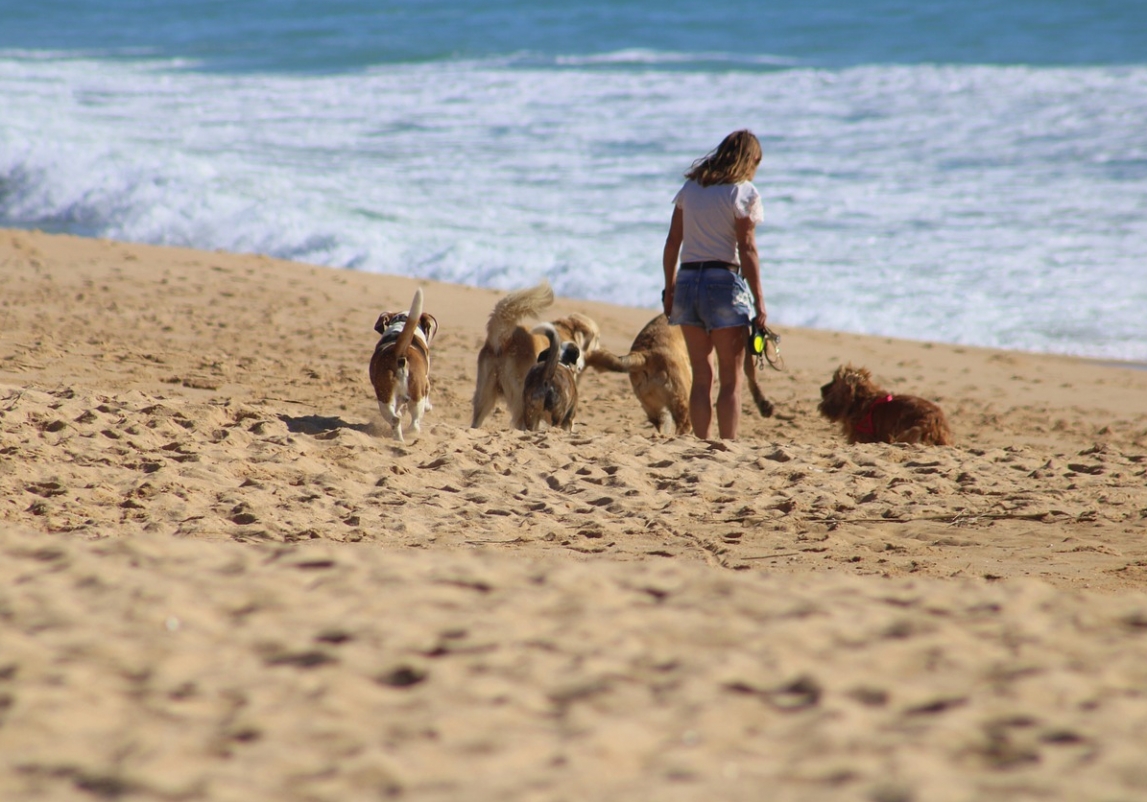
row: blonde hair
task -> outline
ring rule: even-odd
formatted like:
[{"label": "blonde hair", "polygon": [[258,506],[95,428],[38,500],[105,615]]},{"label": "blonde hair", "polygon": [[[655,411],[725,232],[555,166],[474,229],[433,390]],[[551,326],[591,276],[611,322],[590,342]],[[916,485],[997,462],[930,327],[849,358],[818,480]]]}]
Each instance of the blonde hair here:
[{"label": "blonde hair", "polygon": [[751,179],[762,158],[762,150],[758,139],[750,130],[743,129],[734,132],[725,137],[719,146],[705,156],[695,161],[684,176],[703,186],[740,183]]}]

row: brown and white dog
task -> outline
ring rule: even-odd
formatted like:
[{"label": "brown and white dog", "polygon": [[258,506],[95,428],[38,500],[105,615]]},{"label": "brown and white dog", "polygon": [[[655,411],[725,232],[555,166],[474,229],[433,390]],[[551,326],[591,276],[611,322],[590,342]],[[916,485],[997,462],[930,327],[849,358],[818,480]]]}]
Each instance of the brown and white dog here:
[{"label": "brown and white dog", "polygon": [[585,362],[577,345],[569,341],[561,342],[555,325],[547,323],[537,327],[547,338],[548,346],[525,377],[523,388],[523,427],[529,431],[538,431],[544,423],[547,427],[559,427],[571,432],[577,404],[577,380]]},{"label": "brown and white dog", "polygon": [[927,445],[951,445],[952,438],[949,426],[942,410],[934,403],[918,396],[891,394],[874,383],[868,370],[843,364],[835,372],[831,381],[821,387],[821,400],[818,406],[819,413],[830,421],[839,422],[849,443],[911,443]]},{"label": "brown and white dog", "polygon": [[[587,366],[604,371],[628,373],[634,391],[649,420],[659,433],[684,435],[692,431],[689,410],[689,400],[692,383],[691,365],[681,327],[670,325],[664,314],[659,314],[647,323],[634,339],[629,354],[618,356],[601,348],[585,357]],[[751,354],[746,353],[744,371],[748,387],[760,414],[769,418],[774,412],[774,406],[764,395],[757,381],[755,363]]]},{"label": "brown and white dog", "polygon": [[[478,428],[495,408],[499,399],[504,400],[510,415],[511,427],[524,428],[523,395],[525,377],[538,360],[538,355],[548,347],[548,340],[540,325],[532,331],[519,324],[522,319],[538,316],[553,303],[554,295],[549,283],[544,281],[534,287],[512,292],[498,301],[488,319],[486,340],[478,356],[476,388],[473,400],[472,428]],[[561,341],[574,343],[583,357],[598,348],[599,332],[597,324],[588,317],[576,313],[551,322]]]},{"label": "brown and white dog", "polygon": [[404,442],[402,416],[409,411],[411,429],[419,434],[424,413],[432,408],[429,397],[430,346],[439,325],[432,315],[423,312],[423,295],[420,287],[415,293],[409,312],[385,312],[380,315],[374,327],[381,337],[376,346],[370,362],[369,373],[383,419],[391,426],[396,440]]}]

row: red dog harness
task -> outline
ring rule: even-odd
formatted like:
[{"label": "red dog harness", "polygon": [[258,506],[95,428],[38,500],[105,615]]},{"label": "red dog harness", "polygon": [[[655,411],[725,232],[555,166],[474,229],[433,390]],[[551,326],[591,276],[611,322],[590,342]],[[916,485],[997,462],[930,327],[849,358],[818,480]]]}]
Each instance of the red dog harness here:
[{"label": "red dog harness", "polygon": [[869,407],[865,416],[858,422],[854,428],[855,434],[870,435],[875,435],[875,428],[873,418],[873,414],[877,406],[893,401],[893,395],[889,395],[875,399]]}]

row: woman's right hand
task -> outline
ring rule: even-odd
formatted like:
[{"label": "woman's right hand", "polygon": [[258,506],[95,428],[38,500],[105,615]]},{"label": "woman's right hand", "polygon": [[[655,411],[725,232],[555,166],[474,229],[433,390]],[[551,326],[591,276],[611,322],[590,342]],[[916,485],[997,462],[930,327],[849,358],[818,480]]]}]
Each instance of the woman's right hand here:
[{"label": "woman's right hand", "polygon": [[662,299],[663,311],[666,317],[670,317],[673,306],[673,298],[675,290],[675,286],[671,286],[662,291]]}]

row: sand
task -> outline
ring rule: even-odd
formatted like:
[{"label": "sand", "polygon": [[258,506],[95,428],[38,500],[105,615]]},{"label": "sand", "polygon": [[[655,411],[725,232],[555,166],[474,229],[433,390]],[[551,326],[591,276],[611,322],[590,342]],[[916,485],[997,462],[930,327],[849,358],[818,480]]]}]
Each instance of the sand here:
[{"label": "sand", "polygon": [[[746,404],[738,442],[660,437],[646,421],[624,375],[586,373],[573,433],[510,431],[504,409],[479,430],[468,429],[477,355],[497,292],[234,255],[0,229],[0,799],[178,800],[805,800],[1147,799],[1147,370],[1076,359],[780,327],[787,370],[760,374],[779,414],[763,420]],[[844,361],[866,366],[887,389],[930,397],[946,410],[957,441],[951,448],[848,444],[816,411],[820,387]],[[381,421],[366,373],[380,311],[405,309],[418,285],[441,327],[432,349],[432,404],[421,437],[400,445]],[[550,317],[581,311],[599,322],[605,345],[621,353],[654,311],[559,299]]]}]

